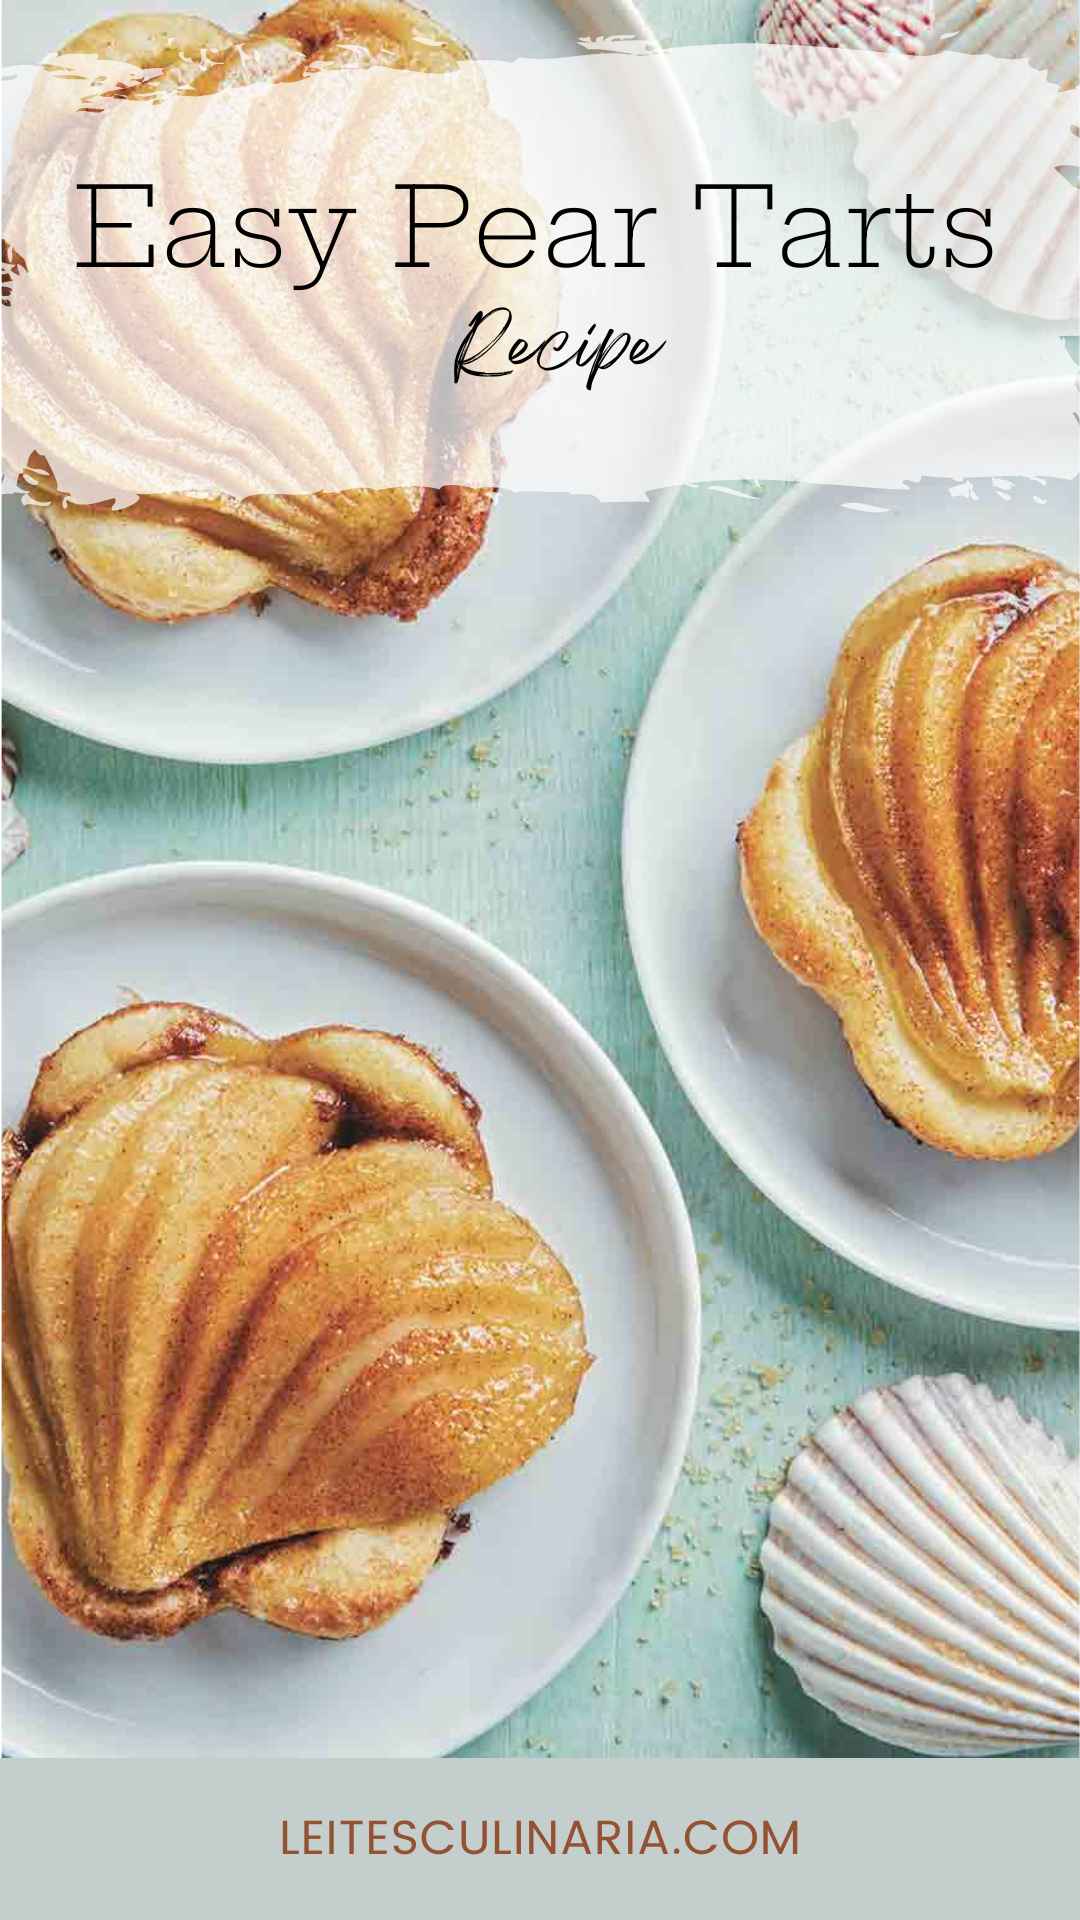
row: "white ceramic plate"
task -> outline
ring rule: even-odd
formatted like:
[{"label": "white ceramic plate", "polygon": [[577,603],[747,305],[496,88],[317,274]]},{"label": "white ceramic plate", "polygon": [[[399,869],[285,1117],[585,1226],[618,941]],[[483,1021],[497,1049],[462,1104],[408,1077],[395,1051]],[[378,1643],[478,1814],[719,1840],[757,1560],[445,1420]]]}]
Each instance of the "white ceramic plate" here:
[{"label": "white ceramic plate", "polygon": [[[343,620],[278,592],[259,621],[246,609],[173,628],[133,622],[97,601],[49,559],[49,542],[13,495],[4,500],[6,697],[25,710],[92,739],[177,759],[234,763],[304,759],[361,748],[420,731],[489,700],[551,657],[608,602],[658,531],[675,496],[671,489],[640,502],[612,504],[570,495],[500,494],[480,557],[413,626],[386,619]],[[551,57],[574,53],[578,35],[645,35],[648,28],[624,0],[431,0],[440,17],[482,58]],[[6,22],[5,57],[10,66],[40,60],[77,29],[115,9],[114,0],[44,0]],[[685,449],[690,455],[718,351],[721,284],[704,257],[686,364],[699,368],[700,386],[687,385]],[[672,81],[662,123],[648,128],[649,144],[683,178],[699,177],[697,134]],[[251,24],[256,0],[205,0],[207,14],[236,31]],[[628,119],[611,134],[627,143],[627,169],[641,150],[642,128]]]},{"label": "white ceramic plate", "polygon": [[[739,547],[698,602],[664,665],[639,732],[627,793],[623,853],[626,908],[639,979],[669,1061],[701,1117],[736,1162],[789,1216],[844,1256],[915,1294],[986,1317],[1051,1328],[1078,1325],[1076,1153],[1073,1145],[1035,1161],[1004,1166],[967,1163],[918,1145],[878,1116],[852,1066],[836,1020],[824,1004],[782,971],[752,929],[740,895],[734,836],[779,752],[818,719],[842,634],[858,609],[893,579],[931,555],[970,542],[1015,542],[1075,561],[1076,489],[1073,483],[975,479],[972,487],[922,479],[897,492],[818,483],[795,488]],[[883,451],[922,473],[921,457],[945,428],[966,457],[963,475],[1002,474],[1001,446],[1014,446],[1026,471],[1068,471],[1076,450],[1073,389],[1064,381],[1000,387],[901,422],[859,451],[879,473]]]},{"label": "white ceramic plate", "polygon": [[21,1570],[4,1529],[6,1740],[18,1752],[63,1757],[436,1756],[480,1734],[549,1681],[595,1632],[626,1587],[664,1514],[683,1457],[696,1388],[699,1328],[698,1276],[692,1234],[675,1178],[648,1120],[606,1057],[540,984],[474,935],[407,899],[338,879],[271,867],[213,864],[136,869],[74,884],[14,908],[6,918],[5,1123],[17,1120],[39,1058],[67,1034],[117,1004],[123,988],[211,1004],[270,1034],[321,1022],[347,1021],[414,1035],[461,1075],[485,1110],[484,1132],[500,1197],[531,1217],[569,1265],[583,1293],[590,1349],[596,1356],[571,1423],[520,1473],[470,1503],[473,1529],[407,1608],[385,1627],[353,1643],[320,1644],[224,1614],[155,1646],[122,1646],[83,1632],[56,1614]]}]

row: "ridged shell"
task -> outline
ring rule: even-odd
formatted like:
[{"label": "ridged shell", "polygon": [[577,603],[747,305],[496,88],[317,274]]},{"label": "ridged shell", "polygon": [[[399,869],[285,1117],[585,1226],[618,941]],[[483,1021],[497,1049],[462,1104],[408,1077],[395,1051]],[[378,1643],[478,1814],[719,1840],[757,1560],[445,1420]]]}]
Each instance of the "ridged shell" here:
[{"label": "ridged shell", "polygon": [[[421,1538],[374,1566],[384,1586],[434,1557],[442,1531],[433,1520],[521,1464],[569,1417],[586,1362],[580,1302],[570,1277],[530,1225],[494,1200],[471,1099],[418,1048],[388,1035],[328,1027],[267,1042],[196,1006],[138,1005],[84,1030],[43,1064],[23,1126],[27,1157],[15,1169],[7,1204],[6,1437],[17,1545],[54,1597],[82,1579],[100,1611],[108,1596],[153,1594],[226,1557],[303,1535],[422,1521]],[[222,1596],[280,1617],[290,1582],[281,1562],[259,1575],[249,1568],[221,1585]],[[375,1561],[358,1542],[307,1567],[323,1589]]]},{"label": "ridged shell", "polygon": [[744,893],[756,926],[783,964],[824,996],[840,1015],[858,1070],[887,1114],[927,1143],[972,1157],[1011,1158],[1047,1151],[1069,1137],[1077,1125],[1077,582],[1053,561],[1019,548],[969,548],[931,560],[880,594],[849,628],[833,677],[824,721],[777,762],[756,808],[740,830]]},{"label": "ridged shell", "polygon": [[894,50],[911,55],[919,52],[933,24],[934,13],[932,5],[893,4],[891,0],[762,0],[758,16],[756,36],[759,42],[824,48],[879,51]]},{"label": "ridged shell", "polygon": [[803,115],[827,122],[849,116],[867,105],[888,96],[902,78],[907,60],[921,52],[933,25],[933,5],[894,4],[892,0],[761,0],[755,36],[762,50],[754,66],[758,85],[775,106],[794,117]]},{"label": "ridged shell", "polygon": [[0,804],[2,808],[2,865],[4,870],[27,849],[30,839],[28,826],[13,797],[19,774],[19,759],[13,740],[5,731],[2,740],[2,777],[0,781]]},{"label": "ridged shell", "polygon": [[763,1609],[772,1624],[777,1652],[792,1665],[805,1691],[860,1732],[924,1754],[980,1754],[1067,1742],[1080,1733],[1078,1464],[1036,1422],[1022,1418],[1014,1405],[959,1375],[871,1391],[826,1424],[792,1463],[784,1489],[773,1502],[763,1551]]},{"label": "ridged shell", "polygon": [[1060,87],[1077,84],[1077,15],[1074,0],[936,0],[934,27],[926,51],[944,51],[1025,60],[1035,69],[1045,73]]},{"label": "ridged shell", "polygon": [[[932,270],[945,271],[957,286],[1011,312],[1069,324],[1080,310],[1080,196],[1067,173],[1078,161],[1076,91],[1060,87],[1022,61],[944,53],[909,63],[896,90],[858,116],[855,162],[866,181],[871,205],[903,209],[908,194],[913,209],[929,209],[911,222],[917,258],[925,259],[933,246]],[[968,217],[959,224],[975,236],[986,233],[994,249],[989,263],[978,246],[957,241],[946,228],[950,212],[962,208],[991,211],[990,230]],[[905,223],[895,217],[892,231],[903,239]]]}]

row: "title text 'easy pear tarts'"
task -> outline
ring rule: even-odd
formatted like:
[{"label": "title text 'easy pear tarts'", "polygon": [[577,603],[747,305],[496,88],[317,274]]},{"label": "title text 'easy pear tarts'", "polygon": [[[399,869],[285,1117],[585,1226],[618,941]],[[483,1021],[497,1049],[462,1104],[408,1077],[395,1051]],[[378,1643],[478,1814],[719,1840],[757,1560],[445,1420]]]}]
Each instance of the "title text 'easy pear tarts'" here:
[{"label": "title text 'easy pear tarts'", "polygon": [[743,891],[754,925],[782,964],[837,1011],[857,1069],[886,1115],[923,1142],[966,1158],[1007,1160],[1047,1153],[1072,1137],[1078,1120],[1077,868],[1078,598],[1076,577],[1049,558],[1019,548],[971,546],[930,560],[892,585],[858,615],[844,640],[821,723],[781,755],[739,836]]},{"label": "title text 'easy pear tarts'", "polygon": [[327,1026],[269,1041],[197,1005],[146,1003],[122,1010],[75,1034],[42,1063],[20,1131],[5,1137],[5,1455],[11,1478],[10,1523],[21,1561],[53,1604],[80,1625],[119,1639],[161,1639],[224,1607],[312,1636],[346,1639],[379,1624],[413,1596],[439,1557],[453,1510],[530,1459],[570,1417],[588,1362],[581,1302],[570,1275],[529,1223],[495,1200],[473,1099],[418,1046],[382,1033]]},{"label": "title text 'easy pear tarts'", "polygon": [[[237,36],[191,14],[126,14],[79,33],[42,69],[19,126],[5,203],[6,466],[73,576],[117,611],[158,622],[218,613],[279,588],[337,614],[415,618],[474,560],[483,543],[497,485],[499,433],[541,380],[535,366],[452,389],[444,373],[462,315],[490,303],[473,220],[441,234],[436,271],[401,273],[395,179],[457,181],[474,205],[522,200],[519,136],[492,108],[478,63],[426,13],[402,0],[299,0]],[[542,262],[515,275],[515,303],[539,335],[554,323],[553,279]],[[303,229],[279,209],[315,216]],[[95,258],[99,221],[107,253]]]}]

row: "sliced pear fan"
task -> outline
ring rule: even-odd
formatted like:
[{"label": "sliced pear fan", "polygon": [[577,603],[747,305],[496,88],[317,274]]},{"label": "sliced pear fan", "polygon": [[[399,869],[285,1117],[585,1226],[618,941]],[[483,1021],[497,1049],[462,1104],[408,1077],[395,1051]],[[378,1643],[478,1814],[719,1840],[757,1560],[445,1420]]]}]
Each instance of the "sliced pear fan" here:
[{"label": "sliced pear fan", "polygon": [[838,1012],[858,1071],[887,1115],[928,1144],[972,1158],[1013,1159],[1047,1152],[1068,1140],[1078,1126],[1077,861],[1078,596],[1076,578],[1051,559],[1017,548],[971,547],[932,559],[883,592],[857,617],[845,638],[821,723],[782,755],[739,836],[744,896],[757,929],[782,963]]},{"label": "sliced pear fan", "polygon": [[11,1521],[21,1558],[51,1598],[80,1623],[120,1637],[160,1636],[226,1604],[302,1631],[337,1636],[365,1630],[408,1599],[438,1556],[449,1511],[524,1463],[569,1418],[588,1360],[580,1302],[571,1278],[531,1225],[494,1199],[474,1101],[422,1048],[386,1034],[332,1026],[265,1042],[233,1021],[193,1005],[132,1006],[75,1035],[42,1064],[20,1133],[8,1139],[5,1447],[12,1478]]}]

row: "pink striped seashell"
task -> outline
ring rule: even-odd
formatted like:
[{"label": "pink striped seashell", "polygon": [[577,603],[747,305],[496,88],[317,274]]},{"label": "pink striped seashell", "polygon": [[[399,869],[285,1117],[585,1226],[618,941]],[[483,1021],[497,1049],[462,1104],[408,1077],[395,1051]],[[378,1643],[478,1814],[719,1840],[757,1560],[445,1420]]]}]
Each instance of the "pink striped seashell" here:
[{"label": "pink striped seashell", "polygon": [[[894,0],[761,0],[756,35],[758,42],[857,51],[898,51],[912,56],[921,50],[934,23],[934,7],[930,0],[896,4]],[[951,0],[954,6],[965,4],[973,10],[979,0]]]},{"label": "pink striped seashell", "polygon": [[921,51],[932,28],[934,15],[931,0],[906,4],[901,0],[762,0],[755,34],[761,50],[756,65],[757,84],[775,106],[793,117],[804,115],[824,122],[844,118],[887,96],[902,78],[906,61]]}]

